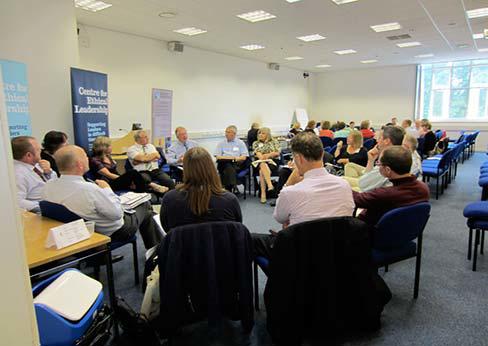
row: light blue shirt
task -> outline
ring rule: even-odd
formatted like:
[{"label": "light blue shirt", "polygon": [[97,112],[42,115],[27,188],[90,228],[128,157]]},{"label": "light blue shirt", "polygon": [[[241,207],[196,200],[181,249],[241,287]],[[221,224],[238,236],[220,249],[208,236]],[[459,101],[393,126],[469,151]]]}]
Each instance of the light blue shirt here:
[{"label": "light blue shirt", "polygon": [[196,147],[200,146],[199,145],[196,141],[190,140],[185,141],[187,142],[182,142],[178,140],[177,140],[168,148],[168,152],[166,156],[168,164],[174,165],[179,164],[182,162],[178,163],[178,159],[183,155],[190,149]]},{"label": "light blue shirt", "polygon": [[215,151],[215,156],[230,156],[234,157],[245,156],[249,156],[247,147],[243,141],[237,138],[233,139],[235,140],[229,141],[226,139],[218,144]]},{"label": "light blue shirt", "polygon": [[60,178],[49,182],[45,184],[43,196],[44,200],[63,205],[68,209],[82,218],[86,220],[95,222],[95,230],[100,233],[109,236],[124,225],[124,212],[118,196],[109,188],[100,188],[97,184],[86,182],[82,176],[62,174]]},{"label": "light blue shirt", "polygon": [[339,130],[335,132],[334,133],[334,138],[344,138],[348,137],[348,136],[351,131],[350,129],[346,128],[345,129]]}]

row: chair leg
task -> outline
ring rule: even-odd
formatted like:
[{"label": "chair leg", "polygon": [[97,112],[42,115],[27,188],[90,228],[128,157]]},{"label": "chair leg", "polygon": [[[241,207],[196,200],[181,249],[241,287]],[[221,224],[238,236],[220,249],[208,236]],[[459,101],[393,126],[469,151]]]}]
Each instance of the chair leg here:
[{"label": "chair leg", "polygon": [[475,240],[473,258],[473,263],[472,270],[475,271],[476,271],[477,257],[478,247],[480,234],[480,230],[478,229],[476,229],[475,236]]},{"label": "chair leg", "polygon": [[483,230],[481,230],[481,239],[480,250],[480,254],[484,254],[484,247],[485,231]]},{"label": "chair leg", "polygon": [[94,265],[93,271],[94,275],[94,279],[98,281],[100,281],[100,266],[98,265]]},{"label": "chair leg", "polygon": [[436,200],[438,200],[439,184],[439,177],[437,177],[436,180]]},{"label": "chair leg", "polygon": [[471,228],[469,229],[468,246],[468,254],[467,256],[468,260],[471,260],[472,250],[472,233],[473,229]]},{"label": "chair leg", "polygon": [[415,269],[414,290],[414,299],[417,299],[418,297],[419,286],[420,276],[421,263],[422,247],[423,238],[422,233],[418,238],[417,244],[417,248],[416,265]]},{"label": "chair leg", "polygon": [[253,262],[254,280],[254,299],[255,311],[260,311],[259,302],[259,292],[258,273],[258,267],[256,263],[257,262]]},{"label": "chair leg", "polygon": [[137,241],[133,241],[132,244],[133,255],[134,271],[134,275],[135,285],[139,285],[140,281],[139,276],[138,255],[137,248]]}]

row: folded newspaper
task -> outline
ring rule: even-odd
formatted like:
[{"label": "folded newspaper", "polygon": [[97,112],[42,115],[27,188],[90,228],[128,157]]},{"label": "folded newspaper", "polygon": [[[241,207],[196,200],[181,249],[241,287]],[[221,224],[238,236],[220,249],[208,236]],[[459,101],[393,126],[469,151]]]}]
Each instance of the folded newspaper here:
[{"label": "folded newspaper", "polygon": [[151,200],[151,195],[147,193],[142,193],[128,192],[120,196],[120,200],[124,211],[130,210],[135,208],[141,204]]},{"label": "folded newspaper", "polygon": [[256,160],[252,162],[253,167],[256,167],[261,163],[265,162],[276,166],[276,162],[271,159],[267,159],[263,160]]}]

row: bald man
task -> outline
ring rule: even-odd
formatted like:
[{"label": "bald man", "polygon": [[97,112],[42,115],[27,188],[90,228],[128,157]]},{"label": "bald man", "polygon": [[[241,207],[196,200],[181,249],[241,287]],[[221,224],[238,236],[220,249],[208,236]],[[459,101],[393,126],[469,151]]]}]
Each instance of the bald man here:
[{"label": "bald man", "polygon": [[111,237],[112,241],[127,241],[139,230],[143,239],[146,250],[160,243],[162,237],[153,218],[153,211],[149,202],[140,205],[130,212],[124,212],[119,198],[111,189],[108,183],[103,180],[96,180],[95,184],[84,180],[83,176],[89,169],[88,157],[82,148],[72,145],[68,145],[58,150],[55,155],[56,162],[62,176],[58,180],[48,182],[45,186],[43,196],[44,200],[63,205],[71,211],[86,220],[95,222],[95,231]]}]

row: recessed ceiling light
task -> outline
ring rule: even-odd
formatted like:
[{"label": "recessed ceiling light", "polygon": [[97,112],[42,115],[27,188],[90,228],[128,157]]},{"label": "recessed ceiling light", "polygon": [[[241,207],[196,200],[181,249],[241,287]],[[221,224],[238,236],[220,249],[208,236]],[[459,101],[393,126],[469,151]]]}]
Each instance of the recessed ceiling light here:
[{"label": "recessed ceiling light", "polygon": [[416,55],[415,58],[427,58],[432,57],[435,55],[433,54],[419,54],[421,55]]},{"label": "recessed ceiling light", "polygon": [[208,31],[200,29],[193,27],[187,27],[189,28],[184,28],[176,30],[174,30],[174,32],[185,35],[192,36],[205,33]]},{"label": "recessed ceiling light", "polygon": [[293,3],[301,1],[302,0],[285,0],[289,3]]},{"label": "recessed ceiling light", "polygon": [[272,19],[277,17],[275,16],[262,10],[256,10],[258,11],[254,11],[238,15],[236,16],[238,17],[245,20],[253,23],[257,22]]},{"label": "recessed ceiling light", "polygon": [[354,50],[352,49],[348,49],[346,50],[342,50],[334,51],[335,54],[342,55],[351,54],[358,53]]},{"label": "recessed ceiling light", "polygon": [[398,43],[397,46],[401,48],[405,48],[419,46],[422,44],[419,42],[413,41],[415,42],[410,42]]},{"label": "recessed ceiling light", "polygon": [[484,38],[484,34],[482,33],[476,33],[478,34],[473,34],[473,39],[482,39]]},{"label": "recessed ceiling light", "polygon": [[309,35],[297,37],[297,39],[307,42],[317,41],[318,40],[322,40],[327,38],[319,34],[311,34],[313,35]]},{"label": "recessed ceiling light", "polygon": [[350,3],[355,2],[360,0],[332,0],[335,4],[340,5],[348,3]]},{"label": "recessed ceiling light", "polygon": [[488,52],[488,48],[481,48],[483,49],[478,49],[478,52]]},{"label": "recessed ceiling light", "polygon": [[158,14],[159,17],[164,18],[172,18],[176,16],[176,13],[172,12],[162,12]]},{"label": "recessed ceiling light", "polygon": [[75,7],[83,9],[89,11],[95,12],[108,8],[112,6],[112,4],[106,3],[102,1],[94,0],[75,0],[74,3],[75,3]]},{"label": "recessed ceiling light", "polygon": [[319,68],[326,68],[331,67],[331,65],[325,64],[320,64],[322,65],[317,65],[314,67]]},{"label": "recessed ceiling light", "polygon": [[296,56],[292,56],[290,57],[286,57],[285,60],[291,60],[289,61],[298,60],[302,60],[303,58],[304,57]]},{"label": "recessed ceiling light", "polygon": [[369,64],[378,62],[378,60],[372,59],[370,60],[365,60],[359,61],[364,64]]},{"label": "recessed ceiling light", "polygon": [[389,23],[383,24],[370,26],[370,28],[376,32],[382,32],[398,30],[402,28],[402,27],[399,23],[395,22],[391,22],[393,23]]},{"label": "recessed ceiling light", "polygon": [[481,17],[488,16],[488,8],[481,8],[477,9],[471,10],[466,11],[468,18],[477,18]]},{"label": "recessed ceiling light", "polygon": [[266,47],[258,44],[248,44],[250,45],[244,45],[239,47],[246,50],[254,51],[253,50],[265,49],[264,48]]}]

